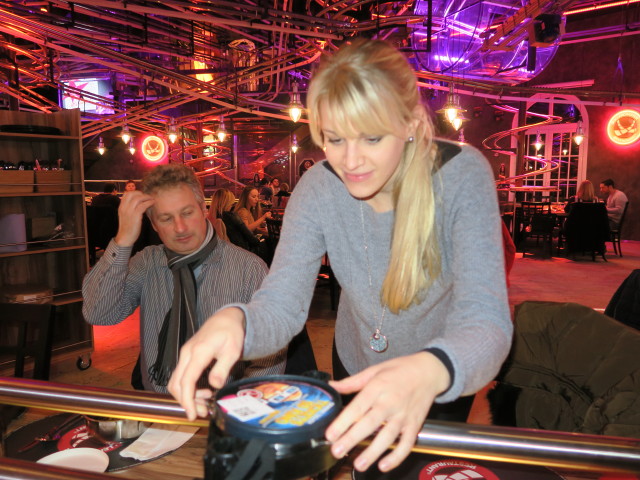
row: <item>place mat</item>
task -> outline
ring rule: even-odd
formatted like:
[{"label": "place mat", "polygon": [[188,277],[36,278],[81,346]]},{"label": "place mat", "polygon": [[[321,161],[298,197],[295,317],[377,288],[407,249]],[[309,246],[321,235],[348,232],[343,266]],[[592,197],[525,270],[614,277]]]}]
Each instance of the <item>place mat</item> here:
[{"label": "place mat", "polygon": [[20,454],[18,450],[32,441],[35,437],[43,435],[55,426],[60,424],[73,414],[64,413],[57,415],[46,417],[24,426],[13,432],[5,438],[5,456],[22,460],[35,461],[55,452],[71,448],[94,448],[104,451],[109,457],[109,465],[106,471],[112,472],[128,468],[163,457],[176,450],[171,450],[155,457],[143,460],[122,457],[119,452],[133,443],[135,439],[118,442],[105,443],[89,435],[84,420],[80,417],[61,432],[61,436],[57,441],[43,442]]},{"label": "place mat", "polygon": [[353,470],[352,475],[353,480],[431,480],[451,479],[460,480],[466,479],[481,480],[559,480],[563,478],[548,468],[541,466],[524,465],[520,464],[442,457],[416,453],[411,453],[403,463],[395,469],[384,474],[380,472],[375,464],[365,472],[360,472]]}]

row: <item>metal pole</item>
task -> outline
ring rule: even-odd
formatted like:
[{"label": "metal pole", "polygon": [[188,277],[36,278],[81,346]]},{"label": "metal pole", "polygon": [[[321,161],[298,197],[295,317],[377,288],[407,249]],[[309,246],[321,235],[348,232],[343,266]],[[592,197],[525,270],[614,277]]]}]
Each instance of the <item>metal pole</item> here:
[{"label": "metal pole", "polygon": [[[635,439],[491,426],[428,421],[418,435],[414,451],[422,453],[458,456],[468,458],[597,471],[640,472],[640,439]],[[118,418],[134,418],[140,420],[201,426],[208,427],[209,419],[200,419],[189,423],[181,406],[167,395],[149,393],[58,384],[49,382],[0,377],[0,403],[60,411],[107,416]]]},{"label": "metal pole", "polygon": [[187,418],[184,409],[168,395],[137,391],[129,391],[92,387],[85,387],[34,380],[0,377],[0,403],[58,411],[111,417],[116,418],[130,418],[142,421],[189,425],[208,427],[209,419],[197,419],[191,423]]}]

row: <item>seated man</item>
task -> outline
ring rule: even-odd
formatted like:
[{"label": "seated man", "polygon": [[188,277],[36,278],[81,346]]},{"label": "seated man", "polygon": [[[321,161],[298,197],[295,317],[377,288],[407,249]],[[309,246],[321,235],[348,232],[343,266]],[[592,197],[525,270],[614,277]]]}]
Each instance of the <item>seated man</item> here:
[{"label": "seated man", "polygon": [[[218,309],[230,303],[248,302],[268,271],[264,262],[249,252],[217,238],[207,216],[204,196],[199,182],[192,170],[181,165],[160,165],[146,175],[142,183],[142,191],[127,192],[123,197],[119,211],[119,230],[100,260],[86,276],[83,283],[83,313],[86,321],[94,325],[113,325],[123,321],[140,305],[141,358],[140,363],[143,387],[147,390],[166,393],[166,384],[176,364],[181,345]],[[286,353],[286,349],[274,355],[250,362],[240,361],[233,367],[231,380],[245,377],[284,373]],[[139,235],[145,211],[164,245],[148,246],[129,261],[130,252]]]},{"label": "seated man", "polygon": [[624,209],[628,201],[627,196],[622,191],[615,188],[614,180],[610,179],[606,179],[600,183],[600,192],[607,195],[606,204],[607,213],[609,218],[609,225],[611,230],[614,230],[618,228]]},{"label": "seated man", "polygon": [[105,183],[103,190],[103,193],[97,195],[93,198],[91,202],[91,206],[100,207],[111,207],[118,208],[120,204],[120,199],[117,194],[118,194],[116,185],[113,183]]}]

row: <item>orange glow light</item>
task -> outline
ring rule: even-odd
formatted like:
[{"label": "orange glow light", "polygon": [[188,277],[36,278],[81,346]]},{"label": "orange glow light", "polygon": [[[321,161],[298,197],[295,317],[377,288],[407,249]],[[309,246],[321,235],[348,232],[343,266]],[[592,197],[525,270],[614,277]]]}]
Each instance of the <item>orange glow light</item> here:
[{"label": "orange glow light", "polygon": [[624,146],[633,144],[640,139],[640,112],[630,109],[626,109],[617,112],[612,116],[607,125],[607,134],[610,140],[615,144]]}]

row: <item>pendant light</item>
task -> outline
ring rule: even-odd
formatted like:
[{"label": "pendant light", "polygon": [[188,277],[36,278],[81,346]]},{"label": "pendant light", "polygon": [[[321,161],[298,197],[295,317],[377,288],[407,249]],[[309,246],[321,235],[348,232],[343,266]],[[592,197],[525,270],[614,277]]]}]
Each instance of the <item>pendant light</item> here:
[{"label": "pendant light", "polygon": [[220,142],[222,142],[226,139],[227,133],[224,122],[224,118],[222,117],[221,116],[219,127],[216,134]]},{"label": "pendant light", "polygon": [[133,140],[132,138],[129,142],[129,150],[132,156],[134,154],[136,150],[134,146]]},{"label": "pendant light", "polygon": [[299,146],[297,142],[297,138],[295,134],[294,133],[291,145],[291,150],[294,154],[298,152]]},{"label": "pendant light", "polygon": [[540,132],[538,131],[536,136],[536,140],[534,144],[534,147],[536,151],[536,154],[542,148],[543,144],[541,138]]},{"label": "pendant light", "polygon": [[104,142],[102,137],[99,137],[98,149],[97,149],[99,154],[103,156],[106,150]]},{"label": "pendant light", "polygon": [[131,139],[131,135],[127,124],[125,123],[122,130],[121,136],[122,140],[125,144],[129,144],[129,143]]},{"label": "pendant light", "polygon": [[465,111],[460,105],[459,96],[455,93],[454,89],[454,85],[452,82],[449,86],[449,92],[445,103],[441,109],[437,110],[436,114],[437,113],[444,114],[446,118],[449,122],[453,124],[455,118]]},{"label": "pendant light", "polygon": [[169,141],[172,143],[176,142],[178,136],[177,132],[174,118],[171,118],[167,133]]},{"label": "pendant light", "polygon": [[304,108],[301,102],[300,97],[298,90],[298,82],[293,82],[292,89],[291,100],[288,107],[289,115],[292,121],[297,123],[300,119]]},{"label": "pendant light", "polygon": [[579,121],[578,121],[576,133],[573,138],[574,143],[579,146],[583,141],[585,137],[583,131],[582,120],[581,120]]}]

